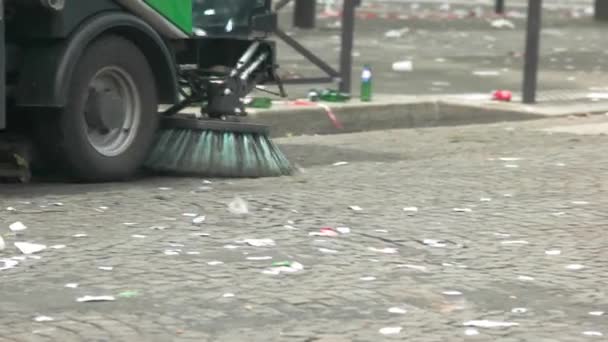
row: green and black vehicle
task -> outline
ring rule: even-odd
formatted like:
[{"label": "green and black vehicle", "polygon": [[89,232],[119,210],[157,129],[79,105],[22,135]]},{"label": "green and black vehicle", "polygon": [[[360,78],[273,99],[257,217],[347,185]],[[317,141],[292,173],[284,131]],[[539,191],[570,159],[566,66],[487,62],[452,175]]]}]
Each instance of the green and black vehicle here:
[{"label": "green and black vehicle", "polygon": [[173,115],[189,105],[201,106],[201,112],[211,118],[244,115],[242,99],[259,84],[276,81],[275,45],[266,36],[276,27],[276,16],[271,12],[271,0],[0,0],[1,13],[0,54],[0,130],[1,134],[25,136],[34,143],[47,166],[69,172],[76,179],[87,181],[119,180],[129,177],[141,166],[150,148],[162,116]]}]

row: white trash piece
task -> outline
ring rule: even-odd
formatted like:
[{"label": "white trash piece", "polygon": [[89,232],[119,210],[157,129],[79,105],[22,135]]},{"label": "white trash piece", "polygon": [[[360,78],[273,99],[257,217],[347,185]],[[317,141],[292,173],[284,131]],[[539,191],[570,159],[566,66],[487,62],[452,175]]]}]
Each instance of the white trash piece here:
[{"label": "white trash piece", "polygon": [[8,259],[0,259],[0,271],[11,269],[18,265],[20,263],[16,260]]},{"label": "white trash piece", "polygon": [[244,215],[249,213],[249,206],[247,202],[241,198],[240,197],[236,197],[233,201],[229,203],[228,208],[231,213],[237,215]]},{"label": "white trash piece", "polygon": [[398,334],[402,331],[402,327],[386,327],[379,329],[379,333],[383,335],[394,335]]},{"label": "white trash piece", "polygon": [[27,228],[27,226],[22,223],[23,222],[17,221],[9,226],[9,228],[12,232],[16,232],[26,230]]},{"label": "white trash piece", "polygon": [[512,21],[505,19],[497,19],[492,21],[491,22],[491,26],[495,28],[501,29],[506,28],[511,29],[515,29],[515,25]]},{"label": "white trash piece", "polygon": [[77,298],[77,302],[100,302],[111,301],[115,301],[115,297],[113,296],[92,296],[88,295],[81,297]]},{"label": "white trash piece", "polygon": [[491,328],[505,328],[517,326],[519,325],[518,323],[510,322],[495,321],[487,320],[471,320],[473,321],[468,321],[463,323],[464,326],[472,327]]},{"label": "white trash piece", "polygon": [[28,255],[36,253],[44,250],[47,248],[45,245],[26,242],[15,242],[14,244],[16,248],[20,250],[20,252],[26,255]]},{"label": "white trash piece", "polygon": [[268,247],[275,246],[276,244],[274,240],[266,238],[267,239],[246,239],[241,241],[237,241],[237,243],[242,243],[255,247]]},{"label": "white trash piece", "polygon": [[0,251],[4,250],[6,246],[4,239],[3,240],[2,236],[0,236]]},{"label": "white trash piece", "polygon": [[396,29],[387,31],[384,36],[386,37],[384,38],[402,38],[405,34],[409,33],[410,29],[408,28],[403,28],[401,29]]},{"label": "white trash piece", "polygon": [[405,61],[400,61],[393,63],[392,68],[393,71],[400,72],[409,72],[413,71],[413,62],[410,60],[403,60]]}]

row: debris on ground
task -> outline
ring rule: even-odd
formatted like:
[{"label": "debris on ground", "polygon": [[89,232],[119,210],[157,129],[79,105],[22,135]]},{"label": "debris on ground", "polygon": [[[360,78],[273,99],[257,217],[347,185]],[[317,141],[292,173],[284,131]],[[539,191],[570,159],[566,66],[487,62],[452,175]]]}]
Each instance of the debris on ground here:
[{"label": "debris on ground", "polygon": [[19,263],[18,261],[11,259],[0,259],[0,271],[11,269],[18,265]]},{"label": "debris on ground", "polygon": [[79,284],[77,283],[68,283],[64,285],[64,287],[69,288],[70,288],[74,289],[79,287]]},{"label": "debris on ground", "polygon": [[350,209],[354,211],[361,211],[363,210],[360,206],[352,205],[354,206],[349,206],[349,210]]},{"label": "debris on ground", "polygon": [[321,248],[317,249],[322,253],[329,254],[337,254],[340,253],[336,250],[329,249],[325,248]]},{"label": "debris on ground", "polygon": [[27,229],[27,226],[22,223],[23,222],[17,221],[9,226],[9,229],[13,232],[17,232],[22,231]]},{"label": "debris on ground", "polygon": [[404,35],[410,32],[410,29],[408,28],[403,28],[401,29],[396,29],[387,31],[384,36],[387,38],[402,38],[403,36]]},{"label": "debris on ground", "polygon": [[493,94],[493,100],[503,102],[510,102],[512,99],[512,92],[507,90],[496,90]]},{"label": "debris on ground", "polygon": [[98,302],[115,301],[115,297],[113,296],[105,295],[107,296],[92,296],[89,295],[77,298],[77,302]]},{"label": "debris on ground", "polygon": [[569,264],[571,265],[567,265],[565,268],[569,270],[580,270],[586,267],[584,265],[576,264]]},{"label": "debris on ground", "polygon": [[349,234],[351,231],[352,230],[348,227],[337,227],[336,229],[339,233],[344,234]]},{"label": "debris on ground", "polygon": [[432,247],[442,248],[447,246],[447,243],[443,241],[434,239],[425,239],[421,242],[425,245]]},{"label": "debris on ground", "polygon": [[400,72],[408,72],[413,71],[413,62],[410,60],[403,60],[405,61],[400,61],[393,63],[392,68],[393,71]]},{"label": "debris on ground", "polygon": [[368,250],[374,252],[386,254],[395,254],[399,251],[395,248],[382,248],[368,247]]},{"label": "debris on ground", "polygon": [[453,211],[456,212],[463,212],[465,213],[472,212],[472,209],[470,208],[453,208]]},{"label": "debris on ground", "polygon": [[478,327],[485,328],[501,328],[518,326],[519,324],[520,323],[510,322],[495,321],[489,320],[471,320],[473,321],[468,321],[463,323],[464,326]]},{"label": "debris on ground", "polygon": [[390,313],[397,314],[403,314],[407,313],[407,310],[399,307],[392,307],[388,309],[389,314]]},{"label": "debris on ground", "polygon": [[334,166],[342,166],[350,164],[348,162],[340,161],[342,162],[337,162],[332,165]]},{"label": "debris on ground", "polygon": [[561,255],[561,251],[559,250],[547,250],[546,249],[545,254],[551,256]]},{"label": "debris on ground", "polygon": [[250,246],[257,247],[269,247],[277,245],[273,239],[264,238],[266,239],[246,239],[236,242],[239,243],[246,244]]},{"label": "debris on ground", "polygon": [[44,250],[47,248],[45,245],[26,242],[15,242],[14,244],[17,249],[23,254],[28,255],[36,253]]},{"label": "debris on ground", "polygon": [[500,29],[506,28],[511,29],[515,29],[515,25],[512,21],[505,19],[496,19],[490,22],[492,27]]},{"label": "debris on ground", "polygon": [[586,331],[582,332],[583,335],[590,336],[603,336],[603,334],[601,332],[597,331]]},{"label": "debris on ground", "polygon": [[232,214],[239,215],[244,215],[249,213],[249,206],[247,202],[243,199],[239,197],[236,197],[235,199],[228,204],[228,209]]},{"label": "debris on ground", "polygon": [[411,213],[415,213],[419,211],[420,210],[416,207],[404,207],[403,210],[404,212]]},{"label": "debris on ground", "polygon": [[0,251],[3,251],[5,249],[6,245],[4,240],[2,236],[0,236]]},{"label": "debris on ground", "polygon": [[282,273],[295,273],[303,270],[304,269],[303,265],[297,262],[287,261],[282,261],[280,262],[276,262],[272,264],[272,268],[267,269],[261,272],[265,274],[278,275]]},{"label": "debris on ground", "polygon": [[135,290],[126,290],[128,291],[124,291],[118,294],[117,296],[121,298],[132,298],[136,297],[140,295],[139,291]]},{"label": "debris on ground", "polygon": [[471,328],[469,328],[465,330],[464,334],[468,336],[474,336],[479,335],[479,331],[477,329]]},{"label": "debris on ground", "polygon": [[51,317],[47,316],[38,316],[34,318],[35,323],[36,322],[48,322],[53,321],[55,320]]},{"label": "debris on ground", "polygon": [[463,295],[462,292],[458,291],[446,291],[442,292],[443,295],[450,296],[459,296]]},{"label": "debris on ground", "polygon": [[402,331],[402,327],[386,327],[379,329],[379,333],[383,335],[393,335],[398,334]]},{"label": "debris on ground", "polygon": [[493,77],[498,76],[500,75],[500,71],[492,70],[479,70],[477,71],[473,71],[473,75],[481,77]]},{"label": "debris on ground", "polygon": [[195,225],[199,225],[205,222],[206,218],[206,216],[198,216],[194,218],[193,217],[192,223]]},{"label": "debris on ground", "polygon": [[335,237],[339,236],[338,232],[336,232],[333,228],[329,227],[322,227],[319,232],[311,232],[310,231],[309,236],[320,236],[331,237]]}]

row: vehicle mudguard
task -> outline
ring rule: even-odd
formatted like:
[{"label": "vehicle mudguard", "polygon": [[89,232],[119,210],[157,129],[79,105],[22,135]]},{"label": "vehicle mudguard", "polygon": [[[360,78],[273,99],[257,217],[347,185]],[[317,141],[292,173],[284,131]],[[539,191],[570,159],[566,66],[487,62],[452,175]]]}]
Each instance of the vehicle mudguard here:
[{"label": "vehicle mudguard", "polygon": [[117,34],[132,40],[142,51],[149,61],[152,69],[156,71],[156,76],[159,99],[160,103],[169,104],[177,103],[178,97],[178,82],[175,58],[167,43],[155,30],[142,20],[128,13],[117,11],[108,11],[94,16],[84,21],[67,39],[59,40],[45,40],[34,44],[26,50],[17,87],[16,98],[16,105],[22,107],[64,107],[69,95],[69,87],[75,67],[88,45],[98,37],[104,34]]}]

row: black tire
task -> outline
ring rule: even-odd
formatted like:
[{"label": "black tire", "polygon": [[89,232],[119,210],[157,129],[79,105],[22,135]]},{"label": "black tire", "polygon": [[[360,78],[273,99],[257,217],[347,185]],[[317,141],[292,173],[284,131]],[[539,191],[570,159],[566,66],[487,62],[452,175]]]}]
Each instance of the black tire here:
[{"label": "black tire", "polygon": [[[151,68],[145,56],[133,42],[119,36],[110,35],[99,38],[89,45],[76,66],[69,87],[70,91],[67,106],[55,115],[41,115],[36,118],[37,137],[48,163],[54,171],[67,172],[74,180],[88,182],[121,181],[131,178],[137,171],[146,157],[152,144],[158,125],[159,117],[157,113],[158,99],[155,79]],[[124,144],[124,150],[116,155],[109,156],[99,152],[89,140],[85,109],[92,81],[98,72],[107,68],[118,68],[129,77],[136,89],[134,97],[139,101],[138,110],[132,112],[139,113],[139,123],[130,137],[130,142]]]}]

